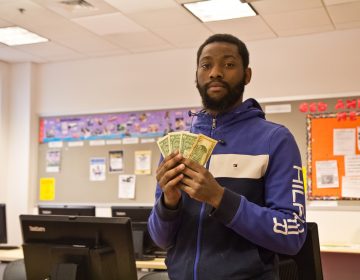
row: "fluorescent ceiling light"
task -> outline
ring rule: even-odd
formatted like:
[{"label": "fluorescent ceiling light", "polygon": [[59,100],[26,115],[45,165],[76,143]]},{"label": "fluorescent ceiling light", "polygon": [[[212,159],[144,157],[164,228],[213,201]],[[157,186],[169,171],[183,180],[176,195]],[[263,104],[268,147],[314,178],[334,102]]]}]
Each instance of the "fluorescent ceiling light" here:
[{"label": "fluorescent ceiling light", "polygon": [[50,41],[46,38],[42,37],[23,28],[19,27],[6,27],[4,28],[0,28],[0,43],[7,44],[5,45],[12,46],[30,44],[44,42]]},{"label": "fluorescent ceiling light", "polygon": [[203,22],[217,21],[252,16],[256,16],[256,13],[249,4],[245,3],[241,3],[240,0],[206,0],[208,1],[203,1],[188,3],[183,4],[185,8],[189,10],[189,11]]}]

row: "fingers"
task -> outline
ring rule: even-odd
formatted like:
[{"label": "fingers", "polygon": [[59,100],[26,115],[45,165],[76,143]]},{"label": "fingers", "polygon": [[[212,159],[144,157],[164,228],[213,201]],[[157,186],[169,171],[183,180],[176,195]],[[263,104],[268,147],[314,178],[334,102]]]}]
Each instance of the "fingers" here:
[{"label": "fingers", "polygon": [[156,178],[159,183],[160,180],[168,170],[173,168],[177,165],[178,165],[182,158],[182,157],[181,153],[180,155],[177,151],[172,153],[163,160],[157,169],[156,174]]},{"label": "fingers", "polygon": [[[175,186],[184,176],[182,173],[185,167],[183,164],[181,164],[177,166],[176,167],[166,171],[158,175],[157,177],[159,185],[164,188],[164,187]],[[179,180],[179,176],[181,177]],[[175,183],[175,184],[173,183],[174,181]],[[158,177],[159,175],[159,179]]]}]

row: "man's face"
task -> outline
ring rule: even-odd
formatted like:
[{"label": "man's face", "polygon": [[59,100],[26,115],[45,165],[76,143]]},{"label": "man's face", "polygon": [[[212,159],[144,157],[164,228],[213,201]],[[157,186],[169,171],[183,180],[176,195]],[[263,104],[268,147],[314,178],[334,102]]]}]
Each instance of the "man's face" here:
[{"label": "man's face", "polygon": [[232,108],[241,103],[245,84],[247,84],[246,77],[242,62],[242,59],[238,52],[237,46],[233,44],[224,42],[216,42],[208,44],[204,47],[200,56],[197,71],[197,87],[201,96],[204,107],[214,113],[224,112]]}]

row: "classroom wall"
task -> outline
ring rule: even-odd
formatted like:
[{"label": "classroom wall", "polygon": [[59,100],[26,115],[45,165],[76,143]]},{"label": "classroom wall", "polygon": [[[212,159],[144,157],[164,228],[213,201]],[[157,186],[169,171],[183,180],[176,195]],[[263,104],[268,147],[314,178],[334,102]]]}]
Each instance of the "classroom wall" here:
[{"label": "classroom wall", "polygon": [[[195,49],[180,50],[76,61],[38,65],[26,64],[0,65],[5,73],[1,73],[1,78],[9,81],[9,109],[6,114],[7,140],[3,140],[2,148],[8,152],[0,156],[5,159],[7,167],[7,181],[1,181],[0,194],[6,194],[5,202],[9,204],[9,230],[10,242],[20,244],[21,240],[17,215],[22,212],[31,212],[35,206],[37,182],[36,177],[37,131],[36,116],[41,115],[55,115],[129,111],[133,110],[199,106],[200,102],[194,83],[195,75]],[[354,29],[295,37],[249,42],[250,59],[253,70],[253,80],[246,90],[245,97],[254,97],[262,101],[278,101],[286,99],[296,99],[339,96],[356,96],[360,91],[358,76],[360,72],[360,29]],[[344,228],[336,226],[327,216],[318,215],[316,208],[307,212],[309,218],[320,223],[320,237],[328,242],[343,235]],[[360,212],[355,211],[351,219],[345,219],[341,225],[352,232],[349,238],[355,235],[360,227],[360,219],[354,219]],[[331,210],[334,217],[344,217],[342,210]],[[332,228],[330,237],[324,229]]]}]

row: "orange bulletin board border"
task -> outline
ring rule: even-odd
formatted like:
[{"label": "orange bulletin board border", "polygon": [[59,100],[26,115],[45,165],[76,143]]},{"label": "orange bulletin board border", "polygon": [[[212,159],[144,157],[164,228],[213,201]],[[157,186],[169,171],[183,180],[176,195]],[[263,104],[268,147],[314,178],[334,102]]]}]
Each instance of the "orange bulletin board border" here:
[{"label": "orange bulletin board border", "polygon": [[[351,120],[348,118],[345,120],[338,118],[336,113],[311,114],[307,115],[307,158],[308,180],[308,200],[360,200],[360,198],[344,197],[342,195],[342,178],[345,174],[344,157],[343,155],[333,155],[333,140],[334,129],[339,129],[354,128],[356,133],[355,149],[356,155],[360,155],[360,152],[358,143],[360,135],[359,126],[360,128],[360,112],[356,112],[356,119]],[[328,160],[337,160],[339,188],[318,188],[316,177],[316,169],[315,167],[316,161],[325,161]]]}]

